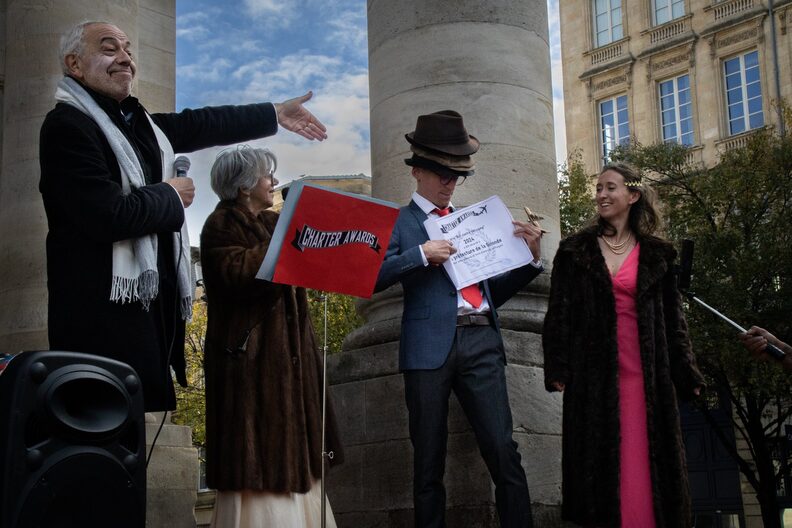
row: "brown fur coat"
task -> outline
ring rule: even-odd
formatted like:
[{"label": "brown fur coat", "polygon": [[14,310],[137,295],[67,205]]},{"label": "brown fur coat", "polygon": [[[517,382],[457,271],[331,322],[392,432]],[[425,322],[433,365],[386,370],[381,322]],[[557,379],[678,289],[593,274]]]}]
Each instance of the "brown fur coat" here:
[{"label": "brown fur coat", "polygon": [[[260,280],[254,278],[268,248],[278,215],[270,210],[254,216],[244,208],[230,201],[222,201],[207,220],[201,235],[201,261],[208,303],[208,324],[205,347],[207,461],[207,480],[210,487],[221,490],[261,490],[305,493],[321,475],[321,356],[316,346],[305,290]],[[334,464],[343,460],[332,407],[328,405],[327,448],[335,452]],[[245,350],[239,350],[247,338]]]},{"label": "brown fur coat", "polygon": [[[552,390],[551,382],[565,382],[563,417],[563,518],[580,524],[614,527],[620,526],[619,486],[619,395],[615,305],[611,279],[592,227],[562,241],[554,261],[549,305],[544,326],[545,381],[548,390]],[[644,371],[651,472],[657,528],[685,528],[691,525],[690,499],[683,440],[681,433],[677,397],[686,401],[694,396],[694,388],[703,386],[703,379],[695,364],[672,268],[676,253],[670,244],[655,237],[643,237],[641,244],[637,284],[637,303],[640,351]]]}]

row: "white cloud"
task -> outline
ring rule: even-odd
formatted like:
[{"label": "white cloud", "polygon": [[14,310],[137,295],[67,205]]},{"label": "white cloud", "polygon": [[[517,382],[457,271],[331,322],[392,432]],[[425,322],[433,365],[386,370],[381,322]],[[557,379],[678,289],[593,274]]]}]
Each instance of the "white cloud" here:
[{"label": "white cloud", "polygon": [[232,65],[227,59],[222,59],[211,60],[205,57],[197,63],[190,64],[177,67],[177,77],[181,80],[208,82],[218,82],[227,77],[228,72]]},{"label": "white cloud", "polygon": [[252,75],[255,75],[271,66],[272,62],[270,58],[265,57],[243,65],[236,67],[232,73],[232,77],[237,80],[243,80],[248,78]]},{"label": "white cloud", "polygon": [[200,25],[183,28],[177,28],[176,33],[177,38],[182,38],[191,41],[199,41],[206,38],[210,34],[209,30],[205,26]]},{"label": "white cloud", "polygon": [[[351,66],[338,57],[333,57],[305,52],[299,52],[274,60],[263,58],[237,67],[230,76],[235,82],[227,89],[203,93],[209,104],[229,104],[229,102],[250,102],[261,101],[263,96],[269,100],[278,101],[300,95],[312,89],[317,93],[330,91],[325,86],[331,86],[335,89],[348,90],[335,83],[335,79],[343,79],[351,83],[355,76],[365,72],[365,68]],[[360,83],[359,79],[349,87],[359,91]]]},{"label": "white cloud", "polygon": [[246,12],[252,17],[256,19],[257,25],[263,29],[268,30],[275,28],[285,28],[290,26],[292,21],[298,16],[299,12],[297,4],[297,0],[244,0]]},{"label": "white cloud", "polygon": [[195,11],[197,12],[188,13],[181,15],[177,18],[177,26],[176,33],[177,39],[185,39],[192,42],[199,41],[208,37],[211,33],[210,29],[205,24],[211,21],[209,14],[203,11]]},{"label": "white cloud", "polygon": [[345,11],[336,14],[328,20],[328,25],[333,29],[326,35],[326,40],[328,44],[341,51],[345,51],[367,58],[367,32],[366,13],[363,9],[354,11]]},{"label": "white cloud", "polygon": [[294,8],[294,2],[282,0],[245,0],[245,6],[251,14],[258,15],[266,15],[279,14]]}]

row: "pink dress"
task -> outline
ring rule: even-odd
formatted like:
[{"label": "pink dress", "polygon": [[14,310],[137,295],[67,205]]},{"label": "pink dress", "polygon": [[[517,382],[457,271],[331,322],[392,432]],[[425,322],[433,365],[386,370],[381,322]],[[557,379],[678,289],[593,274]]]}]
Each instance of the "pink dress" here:
[{"label": "pink dress", "polygon": [[637,244],[612,278],[617,324],[620,429],[621,433],[620,454],[620,506],[622,527],[655,528],[655,522],[652,495],[643,372],[640,354],[636,304],[635,299],[640,248]]}]

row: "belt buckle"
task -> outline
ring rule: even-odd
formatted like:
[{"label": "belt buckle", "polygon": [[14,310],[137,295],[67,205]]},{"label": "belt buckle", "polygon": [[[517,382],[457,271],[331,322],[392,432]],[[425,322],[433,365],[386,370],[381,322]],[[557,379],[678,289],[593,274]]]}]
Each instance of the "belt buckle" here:
[{"label": "belt buckle", "polygon": [[484,313],[479,314],[475,314],[470,317],[474,325],[479,326],[486,326],[490,325],[490,320],[488,315]]}]

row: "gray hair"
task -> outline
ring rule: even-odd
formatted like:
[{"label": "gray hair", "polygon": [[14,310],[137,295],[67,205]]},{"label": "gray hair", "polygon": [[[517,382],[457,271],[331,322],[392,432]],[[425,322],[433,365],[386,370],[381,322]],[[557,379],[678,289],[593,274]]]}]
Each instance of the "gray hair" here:
[{"label": "gray hair", "polygon": [[85,28],[92,25],[99,24],[115,25],[109,22],[91,20],[81,22],[73,26],[65,33],[61,36],[60,43],[59,53],[60,65],[65,76],[70,72],[65,62],[65,57],[71,54],[80,55],[83,51],[83,47],[84,43],[83,39]]},{"label": "gray hair", "polygon": [[211,187],[221,200],[236,200],[240,189],[252,189],[257,183],[262,172],[274,175],[277,168],[277,160],[274,154],[267,149],[259,148],[253,148],[247,145],[238,145],[240,146],[225,149],[218,154],[211,169],[210,176]]}]

